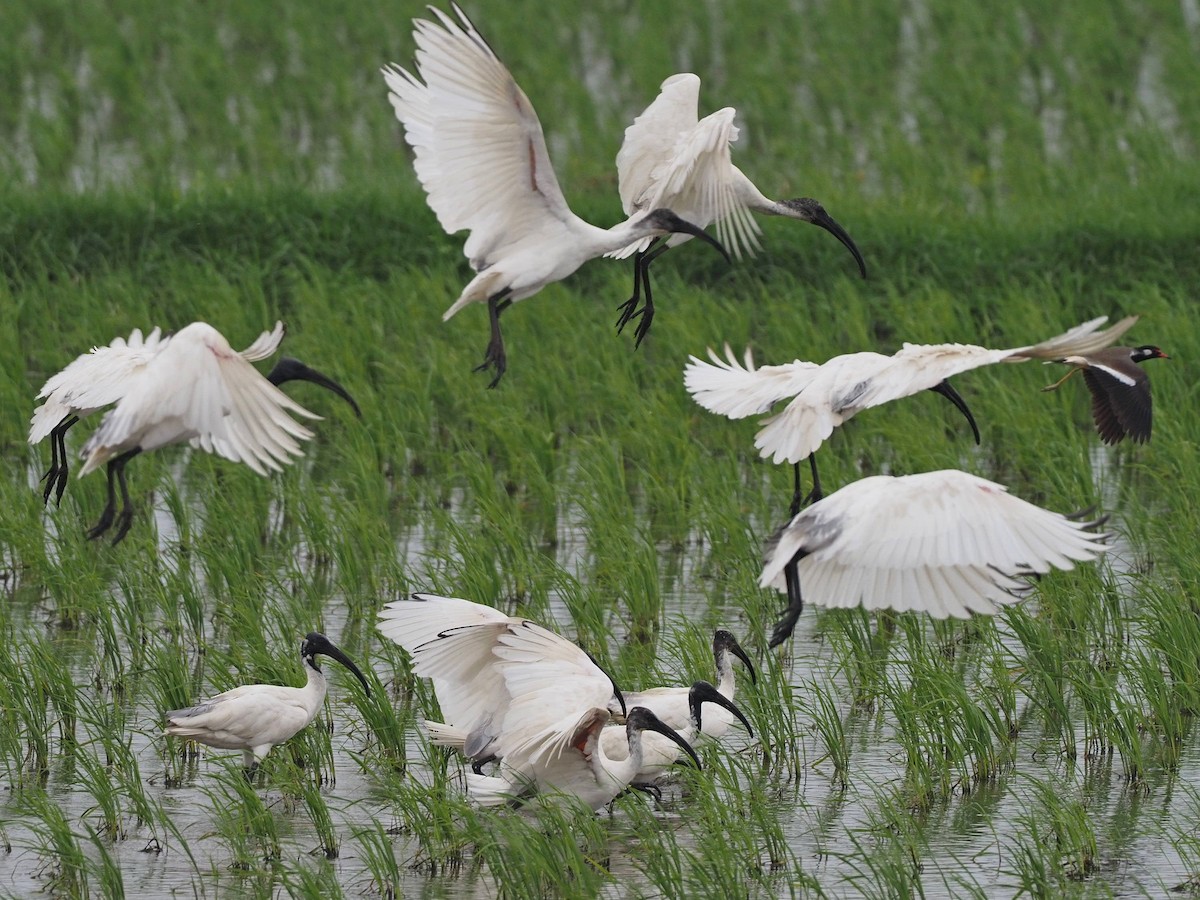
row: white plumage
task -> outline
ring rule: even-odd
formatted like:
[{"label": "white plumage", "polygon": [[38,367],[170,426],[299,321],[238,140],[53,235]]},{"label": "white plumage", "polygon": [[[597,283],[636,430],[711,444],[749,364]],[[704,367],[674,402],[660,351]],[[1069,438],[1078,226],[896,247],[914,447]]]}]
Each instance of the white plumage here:
[{"label": "white plumage", "polygon": [[[644,691],[625,693],[625,701],[628,707],[642,706],[651,710],[666,724],[691,738],[685,731],[691,726],[692,718],[690,695],[692,688],[680,686],[648,688]],[[730,702],[734,699],[736,687],[733,659],[739,659],[746,667],[756,684],[757,675],[751,660],[730,632],[719,628],[714,634],[712,649],[717,676],[716,691]],[[728,709],[715,706],[708,714],[702,717],[703,728],[697,737],[717,741],[723,736],[737,717]]]},{"label": "white plumage", "polygon": [[303,454],[297,441],[311,439],[313,433],[293,420],[288,412],[315,419],[321,418],[293,401],[249,363],[273,352],[282,336],[282,323],[277,323],[275,331],[262,334],[245,354],[234,351],[222,334],[206,323],[195,321],[170,337],[144,365],[82,449],[85,461],[80,478],[127,450],[138,448],[143,452],[181,441],[236,462],[243,462],[261,476]]},{"label": "white plumage", "polygon": [[578,645],[522,617],[510,617],[495,609],[467,600],[419,593],[408,599],[388,603],[379,614],[379,632],[411,653],[414,673],[432,681],[444,722],[425,722],[432,742],[457,748],[478,764],[496,754],[499,735],[508,725],[510,710],[544,704],[545,721],[539,720],[543,729],[561,726],[560,717],[574,721],[580,711],[602,706],[622,715],[626,709],[611,678]]},{"label": "white plumage", "polygon": [[789,593],[789,609],[770,640],[773,647],[790,636],[804,601],[820,606],[917,611],[939,618],[995,614],[1001,606],[1015,602],[1031,588],[1024,576],[1073,567],[1075,562],[1093,560],[1105,551],[1106,535],[1089,530],[1090,525],[1044,509],[1008,494],[1006,487],[956,469],[903,476],[872,476],[849,484],[799,513],[768,542],[760,585]]},{"label": "white plumage", "polygon": [[[718,238],[735,256],[752,255],[758,248],[759,226],[751,213],[784,216],[807,221],[831,231],[851,251],[865,276],[861,255],[847,234],[811,199],[779,202],[764,196],[732,161],[731,150],[739,135],[733,107],[726,107],[699,119],[700,77],[691,73],[678,73],[662,82],[659,95],[627,128],[617,159],[620,195],[626,215],[668,206],[688,221],[703,228],[715,223]],[[651,239],[644,238],[608,255],[620,258],[648,249]],[[665,239],[667,246],[675,246],[691,238],[682,233]]]},{"label": "white plumage", "polygon": [[[867,272],[861,254],[851,238],[815,199],[807,198],[779,201],[768,198],[731,162],[731,147],[738,137],[734,109],[728,107],[698,119],[700,79],[692,73],[679,73],[663,81],[659,95],[626,130],[624,141],[617,157],[619,188],[625,213],[629,215],[666,206],[702,229],[715,222],[717,237],[740,258],[743,251],[751,256],[758,247],[759,228],[752,213],[790,217],[813,224],[830,232],[852,253],[864,278]],[[662,241],[648,235],[608,254],[621,259],[635,253],[633,296],[620,307],[619,330],[634,318],[642,316],[635,335],[640,343],[655,313],[649,283],[649,265],[665,251],[689,239],[691,234],[674,234]],[[645,306],[639,307],[643,287],[645,291]]]},{"label": "white plumage", "polygon": [[301,643],[301,656],[308,679],[302,688],[257,683],[233,688],[192,707],[165,713],[168,724],[166,735],[188,738],[216,748],[242,751],[244,767],[252,771],[274,746],[290,738],[310,723],[323,703],[327,688],[326,676],[316,662],[316,655],[323,654],[335,659],[345,666],[359,679],[368,695],[370,691],[367,681],[355,664],[322,634],[311,631]]},{"label": "white plumage", "polygon": [[396,65],[383,68],[391,103],[414,153],[414,167],[429,204],[446,232],[470,231],[464,251],[477,274],[443,315],[446,320],[472,302],[488,302],[492,335],[482,368],[495,367],[495,385],[505,372],[506,360],[498,315],[510,305],[573,273],[585,262],[644,237],[680,230],[704,234],[665,209],[638,215],[607,230],[591,225],[570,211],[551,165],[540,122],[530,101],[464,13],[452,3],[455,18],[431,8],[438,21],[414,20],[416,75]]},{"label": "white plumage", "polygon": [[1138,320],[1132,315],[1101,331],[1107,317],[1093,319],[1039,344],[1009,349],[992,349],[970,344],[921,345],[905,343],[900,351],[890,356],[868,351],[837,356],[820,365],[798,360],[789,364],[755,367],[749,350],[740,364],[726,344],[726,361],[709,349],[711,363],[692,357],[684,372],[684,384],[697,403],[710,411],[735,419],[768,412],[777,402],[790,401],[781,411],[767,419],[756,436],[755,446],[775,463],[796,463],[812,455],[837,427],[861,411],[937,387],[954,375],[994,363],[1057,359],[1068,355],[1089,353],[1112,344]]}]

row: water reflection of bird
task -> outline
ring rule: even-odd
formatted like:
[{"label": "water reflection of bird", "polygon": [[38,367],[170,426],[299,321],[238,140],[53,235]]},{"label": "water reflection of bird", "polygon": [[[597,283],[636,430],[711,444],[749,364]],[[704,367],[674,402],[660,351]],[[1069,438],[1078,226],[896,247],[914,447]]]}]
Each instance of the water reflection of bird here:
[{"label": "water reflection of bird", "polygon": [[[691,726],[693,687],[660,687],[624,694],[628,706],[642,706],[648,708],[671,727],[681,731]],[[751,660],[731,633],[723,628],[714,632],[712,647],[717,676],[716,690],[729,701],[734,700],[736,686],[733,659],[738,659],[747,667],[753,683],[757,683],[757,674]],[[746,723],[740,714],[719,705],[703,719],[704,726],[698,736],[716,741],[722,737],[736,718]]]},{"label": "water reflection of bird", "polygon": [[307,678],[305,687],[293,687],[269,684],[245,685],[226,691],[192,707],[166,712],[166,735],[187,738],[219,749],[241,750],[247,774],[252,774],[272,747],[292,737],[311,722],[324,701],[328,680],[315,659],[319,655],[325,655],[339,662],[355,675],[369,696],[370,689],[365,677],[349,657],[320,632],[310,632],[301,643],[300,652]]},{"label": "water reflection of bird", "polygon": [[1031,588],[1023,576],[1073,568],[1074,562],[1092,560],[1104,551],[1107,535],[1090,530],[1099,523],[1083,522],[1046,510],[1008,494],[1005,487],[956,469],[903,476],[871,476],[852,483],[802,511],[768,541],[760,585],[787,592],[789,604],[769,643],[775,647],[790,636],[806,600],[817,606],[918,611],[940,618],[996,613],[1001,605],[1013,603]]},{"label": "water reflection of bird", "polygon": [[476,275],[442,317],[447,319],[472,302],[487,302],[492,334],[480,370],[493,369],[492,388],[499,382],[508,366],[499,317],[509,306],[574,273],[584,262],[644,238],[676,232],[699,236],[725,253],[717,242],[667,209],[654,209],[605,230],[582,220],[571,211],[556,180],[537,113],[510,73],[459,7],[451,4],[457,20],[433,8],[438,21],[415,20],[416,76],[395,65],[383,69],[391,102],[415,155],[414,167],[432,208],[446,232],[470,231],[464,250]]},{"label": "water reflection of bird", "polygon": [[1043,390],[1055,390],[1075,373],[1081,371],[1092,398],[1092,412],[1097,431],[1104,443],[1116,444],[1128,436],[1133,442],[1144,443],[1150,441],[1152,425],[1152,400],[1148,375],[1138,364],[1151,359],[1170,359],[1158,346],[1144,345],[1137,347],[1111,347],[1095,352],[1076,352],[1057,361],[1074,367],[1061,379]]},{"label": "water reflection of bird", "polygon": [[[685,219],[703,228],[715,223],[718,239],[740,258],[743,249],[751,255],[757,247],[758,226],[751,212],[806,221],[830,232],[852,253],[864,278],[867,272],[861,254],[851,238],[817,201],[809,198],[779,201],[768,198],[732,163],[730,149],[738,137],[734,108],[724,108],[699,120],[698,113],[700,78],[692,73],[679,73],[663,81],[658,97],[628,126],[617,160],[620,194],[626,216],[661,207],[671,208]],[[635,317],[641,316],[635,336],[639,344],[649,329],[654,313],[648,274],[649,265],[671,247],[689,240],[691,235],[684,233],[668,237],[644,238],[607,255],[623,258],[635,254],[634,295],[622,306],[617,328],[621,329]],[[644,306],[638,306],[643,285],[645,291]]]},{"label": "water reflection of bird", "polygon": [[822,364],[802,361],[756,368],[747,349],[744,365],[736,360],[727,344],[725,361],[709,349],[712,364],[693,357],[684,372],[685,387],[702,407],[734,419],[764,413],[783,400],[789,401],[782,410],[764,421],[754,443],[764,458],[770,456],[775,463],[792,462],[796,474],[791,514],[795,516],[803,502],[800,489],[799,462],[808,457],[814,486],[807,500],[819,500],[822,495],[814,454],[835,429],[861,411],[928,390],[944,395],[966,416],[978,442],[980,433],[968,406],[946,379],[969,370],[996,363],[1057,359],[1067,355],[1093,354],[1112,343],[1132,327],[1138,317],[1130,316],[1104,330],[1098,330],[1108,317],[1099,317],[1035,345],[1006,349],[992,349],[970,344],[906,345],[890,356],[868,351],[836,356]]},{"label": "water reflection of bird", "polygon": [[[29,435],[32,443],[49,433],[54,443],[51,469],[46,473],[45,499],[57,483],[59,497],[68,478],[64,434],[79,418],[104,405],[115,403],[82,449],[84,461],[80,477],[107,463],[109,499],[99,521],[88,533],[94,539],[117,523],[116,544],[126,535],[133,519],[124,466],[137,454],[180,441],[237,462],[243,462],[260,475],[303,454],[297,441],[311,438],[313,433],[293,420],[287,413],[319,418],[284,395],[276,386],[291,380],[309,380],[339,394],[358,411],[357,404],[339,384],[294,359],[284,358],[265,377],[249,363],[273,354],[283,336],[283,323],[264,333],[245,351],[235,353],[223,336],[207,323],[196,322],[167,337],[160,337],[157,328],[144,341],[136,331],[128,342],[111,344],[76,359],[42,388],[46,402],[35,411]],[[116,485],[120,486],[123,508],[116,516]]]}]

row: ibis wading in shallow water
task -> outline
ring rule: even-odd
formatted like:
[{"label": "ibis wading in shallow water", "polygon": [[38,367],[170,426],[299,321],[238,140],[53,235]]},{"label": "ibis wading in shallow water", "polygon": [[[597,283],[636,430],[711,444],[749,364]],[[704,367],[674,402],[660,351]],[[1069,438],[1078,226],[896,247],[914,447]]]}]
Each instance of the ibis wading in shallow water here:
[{"label": "ibis wading in shallow water", "polygon": [[[811,223],[830,232],[851,252],[864,279],[867,271],[860,252],[847,232],[812,198],[777,201],[764,196],[731,160],[731,145],[738,139],[738,128],[734,125],[735,109],[728,107],[698,119],[700,80],[694,73],[679,73],[663,81],[659,95],[627,129],[617,160],[620,194],[626,216],[661,207],[671,208],[686,220],[702,228],[715,223],[718,239],[740,259],[743,249],[750,255],[758,248],[759,227],[751,213],[787,217]],[[620,307],[619,330],[635,317],[641,316],[635,335],[638,345],[648,331],[654,314],[648,271],[650,263],[671,248],[691,238],[686,232],[668,237],[643,238],[607,255],[619,258],[635,255],[634,295]],[[638,306],[644,289],[644,306]]]},{"label": "ibis wading in shallow water", "polygon": [[[128,342],[111,344],[78,358],[42,388],[46,402],[34,412],[29,439],[35,443],[48,433],[54,442],[53,465],[46,475],[45,499],[57,482],[59,497],[68,477],[64,433],[81,417],[102,406],[115,403],[83,448],[80,477],[107,463],[108,489],[106,508],[88,536],[95,539],[117,523],[114,545],[126,535],[132,522],[132,511],[124,468],[136,454],[185,440],[195,447],[247,465],[261,476],[302,455],[298,441],[313,438],[313,433],[290,417],[288,412],[314,419],[321,418],[288,398],[277,386],[291,380],[308,380],[337,393],[359,413],[358,405],[340,385],[295,359],[283,358],[266,377],[249,364],[275,352],[285,332],[281,322],[240,353],[233,351],[226,339],[210,325],[198,321],[169,336],[160,337],[156,328],[144,342],[136,331]],[[116,489],[119,484],[123,506],[116,515]]]},{"label": "ibis wading in shallow water", "polygon": [[369,696],[370,689],[366,678],[349,657],[320,632],[310,632],[302,641],[300,651],[307,677],[305,687],[259,684],[241,686],[224,692],[190,708],[170,711],[165,714],[168,724],[165,733],[170,736],[183,737],[220,749],[241,750],[247,774],[252,773],[272,747],[292,737],[311,722],[324,701],[328,682],[316,659],[320,654],[338,661],[355,675]]},{"label": "ibis wading in shallow water", "polygon": [[1073,367],[1063,378],[1042,390],[1055,390],[1075,373],[1081,371],[1092,398],[1092,412],[1097,432],[1105,444],[1116,444],[1128,436],[1133,442],[1144,443],[1150,441],[1152,425],[1152,404],[1149,377],[1138,364],[1151,359],[1170,359],[1158,346],[1144,345],[1135,348],[1112,347],[1092,353],[1076,352],[1056,361]]},{"label": "ibis wading in shallow water", "polygon": [[1107,535],[1092,530],[1100,522],[1083,522],[1041,508],[1008,494],[1006,487],[955,469],[903,476],[871,476],[852,483],[804,509],[768,541],[760,586],[787,592],[789,604],[769,643],[773,648],[791,636],[805,600],[819,606],[925,612],[936,618],[965,618],[972,614],[994,615],[1001,605],[1014,603],[1032,588],[1025,576],[1044,574],[1055,568],[1069,570],[1077,562],[1093,560],[1106,550]]},{"label": "ibis wading in shallow water", "polygon": [[[733,420],[764,413],[783,400],[789,401],[781,411],[765,420],[754,441],[762,457],[794,465],[795,483],[791,512],[794,516],[806,500],[817,501],[822,495],[814,454],[835,429],[861,411],[930,389],[948,398],[966,417],[978,442],[981,436],[968,406],[946,379],[986,365],[1098,353],[1128,331],[1138,319],[1132,315],[1101,331],[1107,317],[1096,318],[1038,344],[1010,349],[994,349],[968,344],[909,345],[890,356],[868,351],[836,356],[822,364],[797,360],[787,364],[755,367],[749,349],[741,365],[726,344],[727,360],[722,360],[709,348],[711,363],[692,357],[684,372],[685,386],[699,405]],[[807,498],[801,498],[799,461],[809,458],[814,488]]]},{"label": "ibis wading in shallow water", "polygon": [[[692,687],[657,687],[634,693],[626,692],[625,699],[629,706],[642,706],[648,708],[667,724],[682,732],[691,726],[693,716],[691,695],[696,688]],[[757,675],[754,666],[731,632],[719,628],[714,634],[712,647],[717,676],[716,690],[731,702],[734,698],[736,684],[733,663],[734,658],[740,660],[750,673],[752,683],[757,683]],[[722,738],[736,717],[746,725],[744,717],[726,707],[717,707],[703,718],[703,726],[694,737],[714,740]],[[686,735],[690,741],[693,735]]]},{"label": "ibis wading in shallow water", "polygon": [[[707,681],[699,680],[686,690],[688,717],[685,725],[676,727],[661,714],[655,713],[663,723],[674,728],[685,741],[693,745],[701,736],[718,737],[728,729],[727,725],[717,724],[706,730],[706,726],[714,715],[720,715],[724,722],[739,721],[751,738],[753,730],[748,720],[738,707],[716,687]],[[678,759],[681,747],[671,739],[651,730],[642,735],[642,765],[631,781],[631,785],[659,797],[658,791],[651,785]],[[629,754],[630,746],[627,732],[619,725],[608,725],[601,731],[601,744],[605,757],[613,761],[623,760]],[[706,703],[712,706],[709,716],[704,716],[703,708]],[[633,704],[646,710],[650,707],[640,704]]]},{"label": "ibis wading in shallow water", "polygon": [[587,653],[571,641],[521,617],[511,617],[491,607],[462,599],[419,593],[386,605],[379,615],[378,631],[410,653],[414,672],[432,682],[444,720],[424,722],[433,743],[458,749],[471,761],[475,772],[498,755],[498,742],[511,708],[548,698],[547,714],[559,713],[568,721],[557,723],[561,728],[575,721],[578,711],[604,706],[612,715],[623,716],[628,707],[612,679]]},{"label": "ibis wading in shallow water", "polygon": [[461,9],[452,4],[455,18],[433,8],[437,21],[415,20],[415,75],[396,65],[382,69],[389,91],[389,98],[414,154],[414,167],[431,207],[446,232],[470,231],[464,251],[476,275],[442,317],[448,319],[471,302],[487,303],[492,334],[480,370],[491,369],[495,375],[489,386],[496,387],[506,370],[507,360],[499,318],[509,306],[574,273],[583,263],[642,239],[670,233],[684,233],[705,239],[728,257],[724,249],[698,227],[661,208],[640,212],[610,229],[597,228],[572,213],[556,179],[537,114],[523,91]]}]

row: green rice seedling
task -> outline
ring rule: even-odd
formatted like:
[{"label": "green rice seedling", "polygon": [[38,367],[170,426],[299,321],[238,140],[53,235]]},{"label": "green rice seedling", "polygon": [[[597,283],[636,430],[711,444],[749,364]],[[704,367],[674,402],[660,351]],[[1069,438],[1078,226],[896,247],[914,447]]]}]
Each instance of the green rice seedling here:
[{"label": "green rice seedling", "polygon": [[70,896],[80,897],[89,895],[93,867],[62,809],[40,789],[32,789],[22,793],[22,803],[29,827],[37,842],[31,849],[39,856],[38,877],[45,881],[48,889]]},{"label": "green rice seedling", "polygon": [[475,852],[502,894],[514,896],[537,896],[551,894],[594,895],[609,879],[609,841],[602,820],[584,806],[562,795],[539,795],[526,804],[521,815],[506,811],[470,810],[463,826],[474,844]]},{"label": "green rice seedling", "polygon": [[338,879],[338,871],[326,861],[315,865],[301,865],[283,868],[279,873],[279,887],[285,891],[289,897],[322,900],[326,898],[339,898],[347,896]]},{"label": "green rice seedling", "polygon": [[239,764],[226,769],[214,778],[206,780],[201,790],[209,799],[213,812],[213,825],[217,835],[224,844],[229,855],[229,868],[254,872],[281,859],[281,838],[279,824],[253,784],[245,776]]},{"label": "green rice seedling", "polygon": [[1044,725],[1053,739],[1059,743],[1063,754],[1073,760],[1076,756],[1076,741],[1068,702],[1066,649],[1060,636],[1056,635],[1047,624],[1025,612],[1023,608],[1014,605],[1001,614],[1025,650],[1025,658],[1016,662],[1024,669],[1019,681],[1022,692],[1040,713]]},{"label": "green rice seedling", "polygon": [[336,859],[340,854],[340,841],[332,816],[319,787],[311,782],[305,782],[302,786],[302,798],[319,844],[309,852],[322,854],[328,859]]},{"label": "green rice seedling", "polygon": [[472,842],[463,823],[471,813],[461,787],[450,785],[445,758],[439,764],[435,758],[430,760],[432,782],[423,782],[411,777],[387,776],[387,793],[393,812],[399,820],[398,832],[410,836],[416,845],[413,855],[404,862],[408,868],[434,876],[441,874],[456,874],[462,870]]},{"label": "green rice seedling", "polygon": [[1073,880],[1082,880],[1091,875],[1098,863],[1098,848],[1095,830],[1083,802],[1063,793],[1062,785],[1044,781],[1033,781],[1031,785],[1031,799],[1035,806],[1017,817],[1015,846],[1011,855],[1016,859],[1022,888],[1036,893],[1027,883],[1037,888],[1037,893],[1045,894],[1047,888],[1057,889]]},{"label": "green rice seedling", "polygon": [[387,897],[399,896],[401,892],[402,875],[395,854],[391,839],[381,823],[376,819],[369,825],[352,830],[352,836],[370,879],[369,886],[365,889],[366,893]]},{"label": "green rice seedling", "polygon": [[846,735],[842,709],[835,695],[834,686],[828,682],[821,684],[814,680],[807,683],[807,688],[803,693],[809,713],[810,726],[820,738],[824,749],[823,755],[813,762],[814,767],[827,760],[832,764],[831,780],[844,789],[847,784],[850,756],[850,746]]}]

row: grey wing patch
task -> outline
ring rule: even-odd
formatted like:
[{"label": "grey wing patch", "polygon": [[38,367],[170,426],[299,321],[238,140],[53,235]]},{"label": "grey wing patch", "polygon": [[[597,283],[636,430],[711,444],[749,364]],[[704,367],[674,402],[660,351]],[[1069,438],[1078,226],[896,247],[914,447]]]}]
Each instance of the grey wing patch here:
[{"label": "grey wing patch", "polygon": [[857,401],[865,394],[870,384],[870,380],[865,380],[857,383],[841,396],[835,399],[831,405],[834,411],[840,414],[857,405]]},{"label": "grey wing patch", "polygon": [[167,711],[164,716],[169,720],[193,718],[210,712],[225,698],[215,698],[201,703],[189,708]]}]

